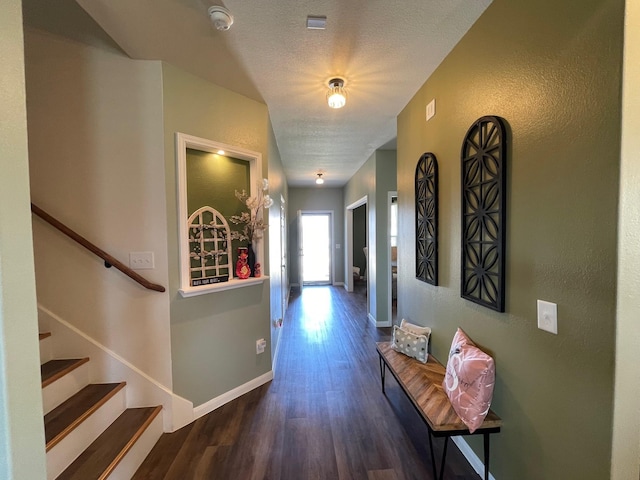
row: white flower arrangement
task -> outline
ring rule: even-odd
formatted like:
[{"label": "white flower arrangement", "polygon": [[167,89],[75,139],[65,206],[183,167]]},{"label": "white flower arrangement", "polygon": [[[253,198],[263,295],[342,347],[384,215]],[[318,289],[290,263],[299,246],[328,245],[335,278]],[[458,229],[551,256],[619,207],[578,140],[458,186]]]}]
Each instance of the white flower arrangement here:
[{"label": "white flower arrangement", "polygon": [[273,201],[266,192],[269,188],[268,179],[265,178],[258,182],[258,194],[255,196],[249,196],[245,190],[239,191],[235,191],[236,198],[246,205],[248,211],[243,212],[239,215],[233,215],[229,218],[230,222],[236,225],[244,225],[241,230],[235,230],[231,231],[231,240],[247,241],[251,243],[263,237],[263,233],[268,225],[264,222],[262,208],[267,209],[273,205]]}]

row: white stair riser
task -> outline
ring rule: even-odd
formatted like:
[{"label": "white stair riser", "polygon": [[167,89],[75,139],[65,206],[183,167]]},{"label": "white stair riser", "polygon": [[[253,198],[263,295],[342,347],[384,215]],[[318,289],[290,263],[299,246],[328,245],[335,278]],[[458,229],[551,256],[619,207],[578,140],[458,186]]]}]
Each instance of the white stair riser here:
[{"label": "white stair riser", "polygon": [[42,389],[43,407],[45,415],[79,391],[84,387],[89,384],[89,367],[87,362],[67,374],[46,387]]},{"label": "white stair riser", "polygon": [[70,433],[47,453],[47,480],[53,480],[58,476],[125,410],[126,402],[125,387],[120,390],[95,412]]},{"label": "white stair riser", "polygon": [[52,337],[50,336],[39,341],[40,359],[40,363],[41,365],[53,359],[52,350]]},{"label": "white stair riser", "polygon": [[109,480],[130,480],[163,433],[163,424],[162,413],[159,413],[118,465],[109,477]]}]

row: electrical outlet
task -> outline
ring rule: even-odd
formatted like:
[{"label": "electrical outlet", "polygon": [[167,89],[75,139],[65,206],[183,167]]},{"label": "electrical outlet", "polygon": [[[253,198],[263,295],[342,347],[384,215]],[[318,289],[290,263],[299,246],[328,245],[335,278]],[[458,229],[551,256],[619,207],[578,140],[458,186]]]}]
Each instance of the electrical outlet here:
[{"label": "electrical outlet", "polygon": [[150,269],[155,269],[154,260],[154,252],[129,252],[129,267],[135,270]]},{"label": "electrical outlet", "polygon": [[266,345],[266,343],[265,339],[260,339],[256,341],[256,354],[260,354],[264,353]]},{"label": "electrical outlet", "polygon": [[558,331],[557,322],[557,304],[541,300],[537,300],[537,306],[538,328],[557,335]]}]

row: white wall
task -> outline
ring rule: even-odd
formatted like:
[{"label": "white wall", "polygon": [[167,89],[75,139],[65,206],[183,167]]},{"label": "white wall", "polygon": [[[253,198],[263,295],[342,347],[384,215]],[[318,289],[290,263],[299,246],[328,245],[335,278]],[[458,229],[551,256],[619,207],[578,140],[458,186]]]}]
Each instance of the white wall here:
[{"label": "white wall", "polygon": [[638,407],[640,400],[640,377],[638,373],[640,337],[640,324],[638,320],[640,309],[640,2],[636,0],[626,1],[624,69],[623,78],[623,104],[620,195],[618,235],[618,254],[616,364],[612,465],[612,480],[636,479],[640,477],[640,415]]},{"label": "white wall", "polygon": [[[149,281],[168,286],[167,239],[162,108],[162,75],[160,62],[135,61],[117,53],[82,44],[37,30],[27,29],[26,34],[26,67],[31,183],[33,202],[124,263],[128,263],[128,253],[134,251],[152,251],[155,257],[155,269],[140,271]],[[169,313],[169,295],[147,290],[113,268],[106,270],[99,259],[38,219],[33,219],[38,301],[54,313],[113,351],[168,388],[172,388]]]},{"label": "white wall", "polygon": [[46,475],[42,402],[40,392],[35,288],[29,204],[27,134],[25,103],[24,61],[21,1],[8,0],[3,3],[0,19],[0,57],[3,63],[0,78],[0,151],[0,193],[0,479],[43,479]]}]

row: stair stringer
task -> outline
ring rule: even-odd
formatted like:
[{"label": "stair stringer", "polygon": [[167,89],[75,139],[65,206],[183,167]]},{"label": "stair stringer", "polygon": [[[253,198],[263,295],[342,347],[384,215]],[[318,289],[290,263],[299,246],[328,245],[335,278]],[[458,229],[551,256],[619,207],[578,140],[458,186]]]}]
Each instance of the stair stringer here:
[{"label": "stair stringer", "polygon": [[42,305],[38,303],[39,317],[45,316],[41,321],[46,322],[53,338],[53,355],[63,355],[68,358],[75,356],[90,357],[89,368],[90,383],[105,383],[127,381],[127,408],[148,405],[163,405],[163,432],[172,432],[190,423],[195,419],[193,403],[174,393],[169,389],[99,342],[78,329]]}]

